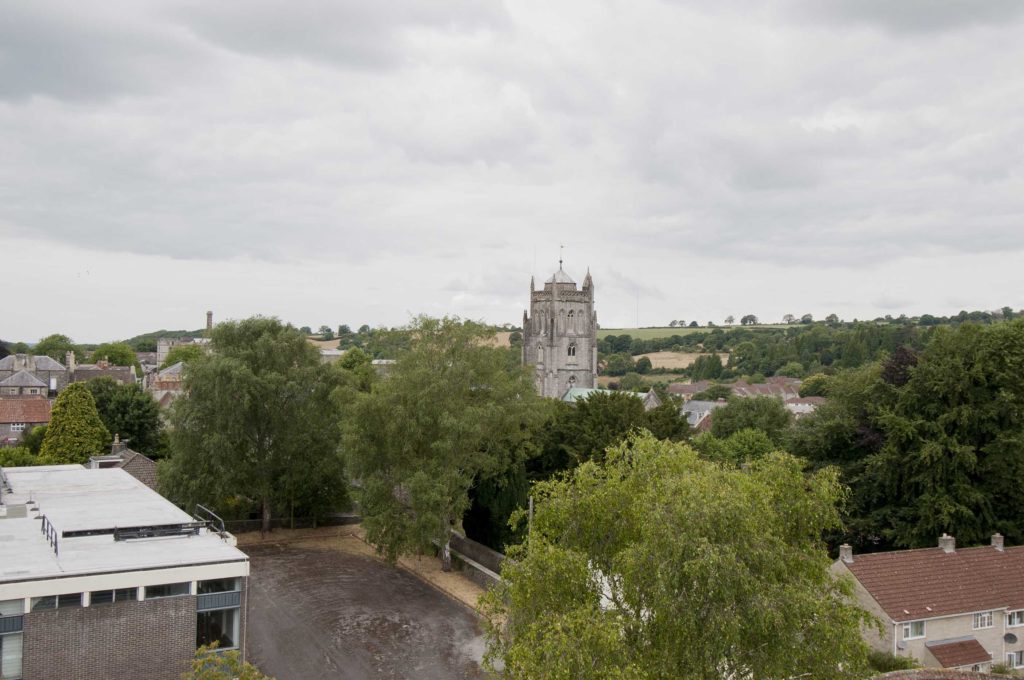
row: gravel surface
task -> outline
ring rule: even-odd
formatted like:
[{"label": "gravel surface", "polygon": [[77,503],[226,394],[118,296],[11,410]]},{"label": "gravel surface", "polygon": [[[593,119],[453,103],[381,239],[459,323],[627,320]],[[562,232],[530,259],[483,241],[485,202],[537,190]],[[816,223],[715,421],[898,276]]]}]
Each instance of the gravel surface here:
[{"label": "gravel surface", "polygon": [[372,557],[324,548],[269,543],[242,547],[251,559],[248,617],[248,659],[277,680],[311,680],[319,678],[369,679],[373,678],[439,680],[483,677],[479,664],[484,645],[477,620],[473,612],[406,572]]}]

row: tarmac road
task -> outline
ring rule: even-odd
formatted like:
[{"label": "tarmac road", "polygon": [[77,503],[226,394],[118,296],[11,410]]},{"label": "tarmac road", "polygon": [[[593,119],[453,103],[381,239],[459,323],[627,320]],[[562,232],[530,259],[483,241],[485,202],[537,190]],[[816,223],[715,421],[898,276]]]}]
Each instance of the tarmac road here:
[{"label": "tarmac road", "polygon": [[478,663],[484,648],[478,621],[471,611],[408,573],[370,557],[332,550],[279,544],[245,546],[251,560],[248,611],[248,660],[278,680],[313,680],[321,678],[446,680],[484,677]]}]

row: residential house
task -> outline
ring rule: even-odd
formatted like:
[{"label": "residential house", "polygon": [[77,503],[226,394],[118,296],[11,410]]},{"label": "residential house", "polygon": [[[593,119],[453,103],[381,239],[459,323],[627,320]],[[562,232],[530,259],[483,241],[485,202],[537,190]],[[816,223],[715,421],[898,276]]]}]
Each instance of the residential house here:
[{"label": "residential house", "polygon": [[37,426],[49,424],[51,416],[51,403],[45,396],[23,397],[14,397],[0,396],[0,446],[16,446],[25,434]]},{"label": "residential house", "polygon": [[89,469],[116,468],[123,469],[151,489],[157,490],[157,463],[146,456],[127,447],[127,442],[122,441],[116,433],[110,454],[102,456],[90,456]]},{"label": "residential house", "polygon": [[36,680],[138,680],[178,680],[188,668],[198,646],[218,642],[222,649],[239,649],[244,660],[246,635],[245,606],[250,561],[215,517],[198,518],[178,508],[122,469],[87,469],[77,464],[0,469],[0,544],[3,556],[0,576],[0,677]]},{"label": "residential house", "polygon": [[109,377],[121,384],[134,384],[138,382],[138,377],[134,366],[120,366],[109,363],[106,359],[101,359],[93,364],[77,364],[73,352],[67,352],[67,365],[70,376],[69,382],[82,382],[101,377]]},{"label": "residential house", "polygon": [[39,395],[53,397],[69,383],[69,376],[66,367],[48,356],[42,355],[13,354],[0,359],[0,394],[8,396],[21,395]]},{"label": "residential house", "polygon": [[826,401],[825,397],[815,396],[810,397],[797,397],[787,399],[783,402],[786,409],[793,415],[796,420],[812,413]]},{"label": "residential house", "polygon": [[656,393],[652,390],[645,393],[640,392],[622,391],[594,388],[575,387],[567,389],[560,400],[573,403],[579,400],[584,399],[595,393],[614,394],[627,394],[635,397],[641,400],[645,411],[649,411],[659,406],[663,403]]},{"label": "residential house", "polygon": [[672,395],[681,397],[685,401],[689,401],[695,395],[708,389],[713,384],[707,380],[702,380],[694,383],[683,383],[675,382],[669,384],[666,391]]},{"label": "residential house", "polygon": [[986,671],[994,664],[1004,663],[1014,668],[1024,668],[1024,589],[1020,586],[1024,571],[1024,546],[1005,547],[1002,535],[994,534],[989,546],[956,549],[954,537],[943,535],[934,548],[854,555],[850,546],[841,546],[839,559],[833,565],[834,573],[850,576],[854,579],[856,596],[862,607],[882,621],[882,632],[865,628],[865,639],[872,648],[900,656],[914,657],[924,666]]},{"label": "residential house", "polygon": [[709,431],[711,424],[711,417],[713,411],[726,405],[727,401],[720,399],[715,401],[697,400],[691,400],[682,405],[681,410],[681,414],[685,416],[691,428],[698,431]]}]

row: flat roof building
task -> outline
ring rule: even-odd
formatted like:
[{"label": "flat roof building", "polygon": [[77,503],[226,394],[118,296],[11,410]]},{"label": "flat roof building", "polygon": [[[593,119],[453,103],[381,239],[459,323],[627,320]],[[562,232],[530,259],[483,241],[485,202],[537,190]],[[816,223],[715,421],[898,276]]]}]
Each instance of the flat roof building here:
[{"label": "flat roof building", "polygon": [[121,468],[89,469],[77,465],[4,468],[0,473],[0,676],[4,680],[24,678],[30,680],[105,678],[181,678],[198,645],[218,641],[221,648],[245,648],[245,595],[250,562],[228,533],[181,510]]}]

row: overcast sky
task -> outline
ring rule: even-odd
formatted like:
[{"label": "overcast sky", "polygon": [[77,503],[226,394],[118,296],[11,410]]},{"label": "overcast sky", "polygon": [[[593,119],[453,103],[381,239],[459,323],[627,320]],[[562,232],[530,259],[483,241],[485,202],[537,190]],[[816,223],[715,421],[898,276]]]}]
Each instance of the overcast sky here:
[{"label": "overcast sky", "polygon": [[714,321],[750,313],[775,321],[787,313],[868,317],[1024,306],[1024,4],[1018,0],[673,0],[388,0],[332,0],[61,3],[37,0],[0,5],[0,232],[5,290],[0,339],[33,341],[55,331],[89,343],[160,329],[200,328],[208,308],[220,319],[272,314],[298,325],[398,325],[416,314],[453,314],[498,323],[520,323],[532,273],[541,282],[556,269],[561,243],[567,272],[581,283],[588,266],[595,281],[598,317],[603,326],[665,325],[671,319]]}]

